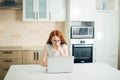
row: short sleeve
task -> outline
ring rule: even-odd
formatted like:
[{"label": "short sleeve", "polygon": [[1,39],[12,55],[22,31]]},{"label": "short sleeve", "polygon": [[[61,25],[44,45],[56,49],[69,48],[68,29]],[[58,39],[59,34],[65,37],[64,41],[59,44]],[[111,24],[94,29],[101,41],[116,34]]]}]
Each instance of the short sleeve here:
[{"label": "short sleeve", "polygon": [[49,54],[51,50],[51,45],[50,44],[46,44],[45,47],[46,51],[47,50],[49,56],[51,54]]}]

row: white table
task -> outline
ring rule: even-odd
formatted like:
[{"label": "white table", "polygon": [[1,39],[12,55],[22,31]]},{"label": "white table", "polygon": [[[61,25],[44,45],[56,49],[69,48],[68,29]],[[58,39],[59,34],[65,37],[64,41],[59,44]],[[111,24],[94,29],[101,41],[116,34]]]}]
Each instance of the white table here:
[{"label": "white table", "polygon": [[48,67],[44,67],[39,65],[32,64],[34,65],[12,65],[9,70],[7,74],[4,79],[5,80],[120,80],[120,71],[106,64],[102,63],[86,63],[84,64],[74,64],[74,68],[72,73],[67,73],[53,74],[49,74],[46,72],[46,68]]}]

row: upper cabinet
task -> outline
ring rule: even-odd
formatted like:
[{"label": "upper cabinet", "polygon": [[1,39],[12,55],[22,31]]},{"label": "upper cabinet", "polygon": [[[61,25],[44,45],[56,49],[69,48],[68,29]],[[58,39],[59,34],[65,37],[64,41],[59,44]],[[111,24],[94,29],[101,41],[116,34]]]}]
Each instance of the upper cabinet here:
[{"label": "upper cabinet", "polygon": [[23,20],[26,21],[65,21],[65,20],[66,16],[65,18],[66,12],[66,0],[23,0]]},{"label": "upper cabinet", "polygon": [[116,0],[96,0],[96,10],[98,11],[111,12],[117,12],[118,10],[118,5],[119,3],[118,2],[120,1]]},{"label": "upper cabinet", "polygon": [[68,0],[49,0],[50,2],[49,1],[50,5],[49,12],[51,22],[52,21],[65,21],[66,19],[66,9],[67,7],[66,3],[67,5],[66,1]]},{"label": "upper cabinet", "polygon": [[35,21],[44,20],[48,20],[48,16],[49,18],[48,13],[48,8],[47,4],[48,6],[48,1],[46,0],[23,0],[23,20],[26,21]]},{"label": "upper cabinet", "polygon": [[70,0],[70,20],[75,21],[94,21],[95,19],[95,15],[96,5],[95,7],[96,1],[94,0]]}]

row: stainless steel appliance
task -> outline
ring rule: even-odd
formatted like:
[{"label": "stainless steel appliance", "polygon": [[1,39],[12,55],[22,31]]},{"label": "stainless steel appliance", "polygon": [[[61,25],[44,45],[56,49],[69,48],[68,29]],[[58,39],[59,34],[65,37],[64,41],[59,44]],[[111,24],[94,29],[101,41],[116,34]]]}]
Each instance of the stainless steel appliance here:
[{"label": "stainless steel appliance", "polygon": [[71,29],[71,38],[74,39],[85,39],[83,38],[89,39],[94,38],[94,27],[88,26],[72,26]]},{"label": "stainless steel appliance", "polygon": [[81,39],[75,40],[77,39],[71,39],[71,52],[73,57],[74,55],[74,63],[90,63],[95,61],[93,59],[94,55],[94,39]]},{"label": "stainless steel appliance", "polygon": [[21,9],[22,7],[22,0],[1,0],[0,5],[0,9],[3,8],[4,9],[6,8],[9,9],[7,8],[12,9]]},{"label": "stainless steel appliance", "polygon": [[94,45],[95,41],[94,43],[94,21],[71,21],[70,32],[71,40],[70,38],[71,51],[71,55],[74,56],[74,63],[83,63],[94,62],[94,51],[95,53]]}]

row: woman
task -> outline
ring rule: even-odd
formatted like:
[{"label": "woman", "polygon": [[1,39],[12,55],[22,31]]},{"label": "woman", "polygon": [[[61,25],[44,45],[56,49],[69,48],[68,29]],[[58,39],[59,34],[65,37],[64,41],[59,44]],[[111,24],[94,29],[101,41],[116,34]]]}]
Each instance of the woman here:
[{"label": "woman", "polygon": [[50,34],[50,35],[46,44],[45,48],[44,48],[41,62],[41,65],[46,66],[47,66],[47,57],[50,56],[68,56],[69,55],[68,52],[68,47],[66,42],[62,34],[59,30],[53,30]]}]

